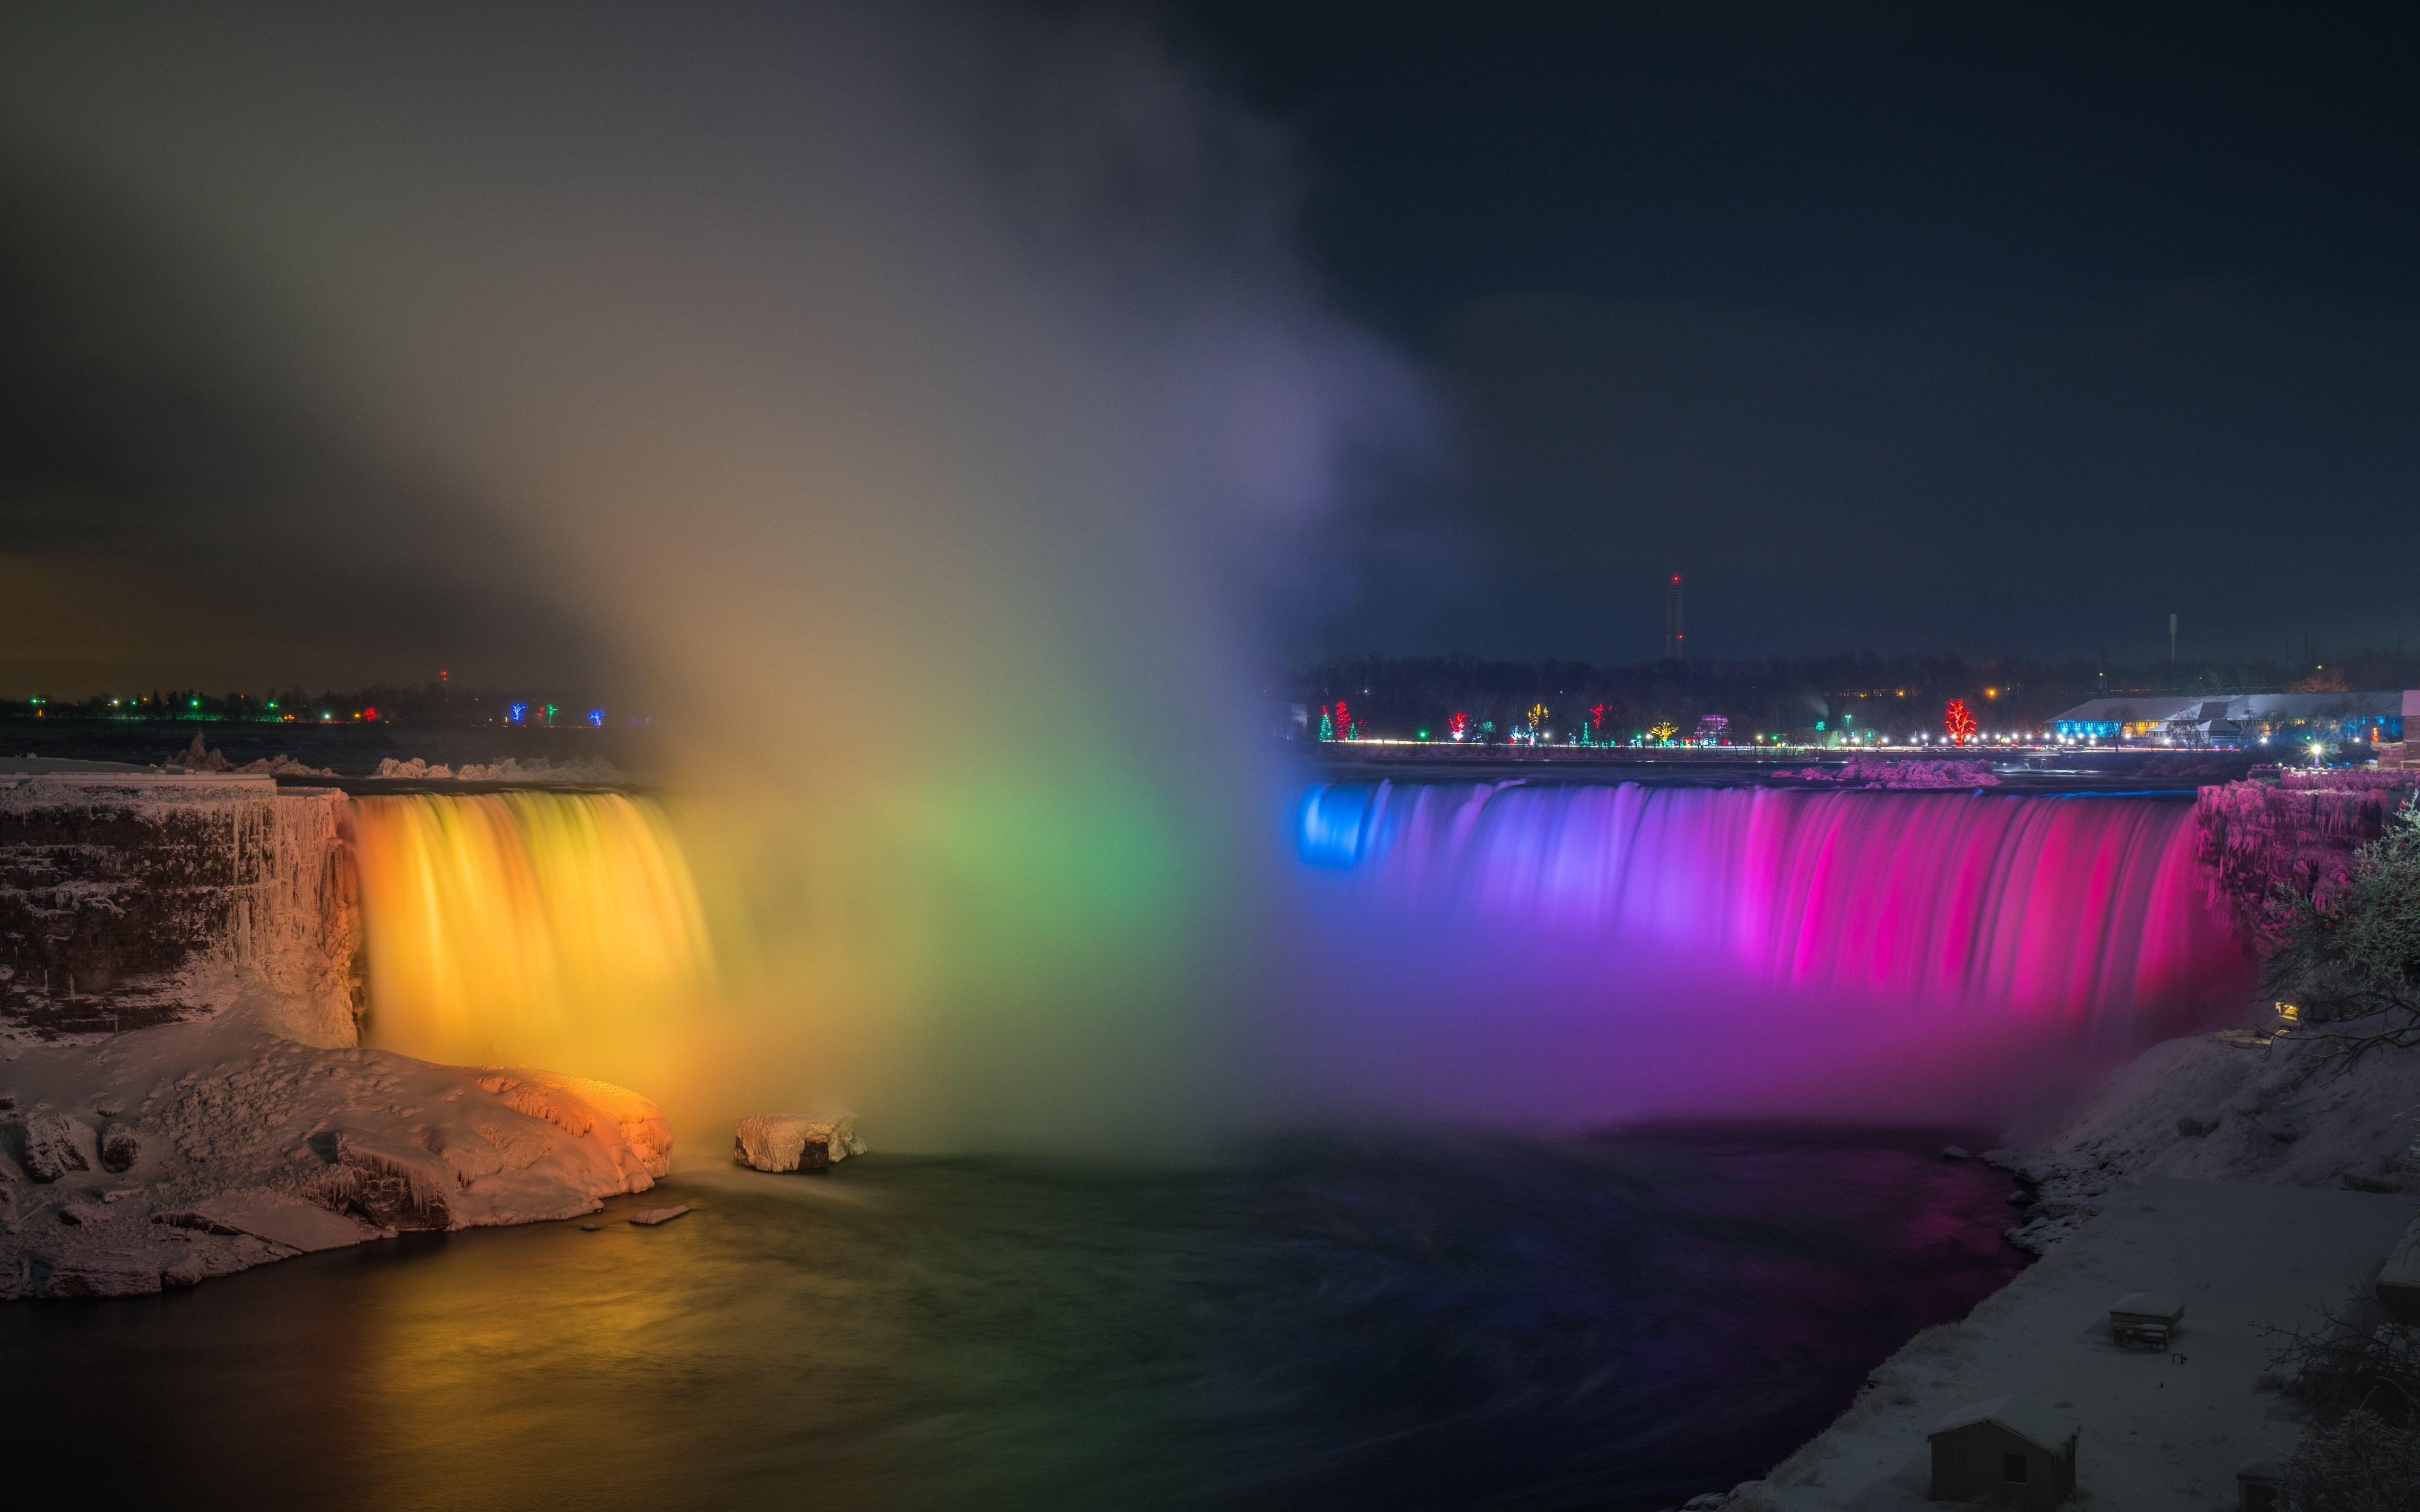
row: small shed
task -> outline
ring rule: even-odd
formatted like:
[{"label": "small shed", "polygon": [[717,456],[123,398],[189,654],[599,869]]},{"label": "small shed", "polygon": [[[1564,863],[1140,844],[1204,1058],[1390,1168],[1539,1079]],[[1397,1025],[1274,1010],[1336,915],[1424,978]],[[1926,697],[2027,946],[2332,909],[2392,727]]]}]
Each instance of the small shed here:
[{"label": "small shed", "polygon": [[2049,1512],[2074,1493],[2078,1427],[2073,1419],[2005,1396],[1971,1405],[1946,1417],[1929,1435],[1931,1457],[1931,1500],[1978,1503],[2018,1512]]},{"label": "small shed", "polygon": [[2420,1324],[2420,1218],[2415,1218],[2405,1229],[2386,1259],[2374,1290],[2382,1309],[2397,1323]]},{"label": "small shed", "polygon": [[2180,1327],[2186,1307],[2180,1300],[2166,1294],[2144,1291],[2125,1295],[2109,1311],[2113,1339],[2121,1347],[2167,1350]]},{"label": "small shed", "polygon": [[2241,1465],[2237,1473],[2239,1491],[2238,1512],[2288,1512],[2282,1472],[2274,1460],[2256,1459]]}]

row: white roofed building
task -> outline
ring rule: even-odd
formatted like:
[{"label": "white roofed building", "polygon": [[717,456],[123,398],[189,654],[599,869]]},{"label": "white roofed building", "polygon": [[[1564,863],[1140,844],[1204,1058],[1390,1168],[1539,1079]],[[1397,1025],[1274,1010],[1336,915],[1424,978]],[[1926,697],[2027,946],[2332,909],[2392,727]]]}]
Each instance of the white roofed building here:
[{"label": "white roofed building", "polygon": [[2420,700],[2420,694],[2392,691],[2248,694],[2226,697],[2144,695],[2094,699],[2063,713],[2053,723],[2054,735],[2065,742],[2240,747],[2257,744],[2263,738],[2295,731],[2329,740],[2382,743],[2402,741],[2407,703]]}]

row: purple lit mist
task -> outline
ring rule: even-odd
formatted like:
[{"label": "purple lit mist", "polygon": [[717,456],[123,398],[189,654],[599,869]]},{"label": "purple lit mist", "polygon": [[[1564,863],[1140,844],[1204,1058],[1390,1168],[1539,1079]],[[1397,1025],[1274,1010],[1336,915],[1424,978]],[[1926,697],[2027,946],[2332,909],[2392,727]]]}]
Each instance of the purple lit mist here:
[{"label": "purple lit mist", "polygon": [[1458,1103],[1461,1114],[1590,1119],[1664,1112],[1808,1112],[1933,1118],[2002,1114],[2025,1097],[2241,1004],[2250,957],[2211,901],[2190,803],[2162,799],[1543,784],[1380,784],[1314,785],[1301,799],[1295,826],[1309,914],[1323,938],[1312,978],[1354,1039],[1323,1040],[1323,1056],[1361,1056],[1351,1079],[1397,1098],[1460,1100],[1456,1086],[1495,1087]]}]

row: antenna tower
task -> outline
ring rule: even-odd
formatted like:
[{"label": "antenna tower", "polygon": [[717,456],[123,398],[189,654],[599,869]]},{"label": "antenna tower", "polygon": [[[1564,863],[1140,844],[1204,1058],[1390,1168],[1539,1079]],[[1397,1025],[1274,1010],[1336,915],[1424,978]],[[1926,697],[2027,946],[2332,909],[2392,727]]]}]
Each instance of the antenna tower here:
[{"label": "antenna tower", "polygon": [[1666,618],[1666,660],[1681,662],[1685,661],[1685,641],[1683,603],[1683,585],[1682,576],[1675,574],[1669,577],[1667,587]]}]

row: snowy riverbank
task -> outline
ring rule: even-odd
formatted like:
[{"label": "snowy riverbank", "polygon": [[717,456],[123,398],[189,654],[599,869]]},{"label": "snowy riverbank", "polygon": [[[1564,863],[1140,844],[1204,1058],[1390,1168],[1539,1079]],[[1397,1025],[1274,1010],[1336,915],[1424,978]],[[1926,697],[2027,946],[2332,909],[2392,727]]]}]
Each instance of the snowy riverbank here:
[{"label": "snowy riverbank", "polygon": [[404,1229],[450,1229],[564,1218],[596,1211],[605,1196],[645,1190],[670,1170],[670,1128],[651,1103],[621,1088],[521,1069],[445,1067],[364,1047],[318,1048],[288,1037],[289,1004],[255,980],[229,977],[215,1011],[159,1027],[43,1043],[14,1036],[0,1045],[0,1298],[135,1294],[188,1284],[294,1255],[391,1236]]},{"label": "snowy riverbank", "polygon": [[2079,1112],[2030,1134],[2021,1131],[2009,1149],[1992,1156],[2033,1186],[2037,1197],[2011,1241],[2039,1255],[2071,1234],[2122,1187],[2149,1177],[2327,1187],[2380,1194],[2420,1194],[2420,1052],[2386,1049],[2336,1074],[2319,1064],[2326,1045],[2312,1030],[2279,1035],[2271,1044],[2243,1032],[2179,1038],[2155,1046],[2118,1072]]},{"label": "snowy riverbank", "polygon": [[[1849,1411],[1762,1480],[1689,1504],[1735,1512],[1879,1511],[1927,1507],[1928,1432],[1953,1412],[1999,1396],[2024,1399],[2080,1425],[2076,1507],[2201,1509],[2234,1504],[2234,1470],[2249,1459],[2285,1460],[2302,1431],[2271,1370],[2279,1328],[2313,1326],[2322,1307],[2359,1309],[2390,1247],[2420,1211],[2420,1052],[2386,1051],[2336,1076],[2315,1066],[2322,1047],[2305,1032],[2267,1042],[2238,1033],[2189,1037],[2159,1044],[2118,1072],[2078,1111],[2019,1138],[1991,1158],[2015,1172],[2032,1201],[2010,1241],[2045,1257],[1959,1322],[1924,1331],[1877,1369]],[[2171,1353],[2119,1350],[2109,1337],[2108,1310],[2120,1296],[2142,1289],[2168,1293],[2187,1303],[2185,1325]]]}]

